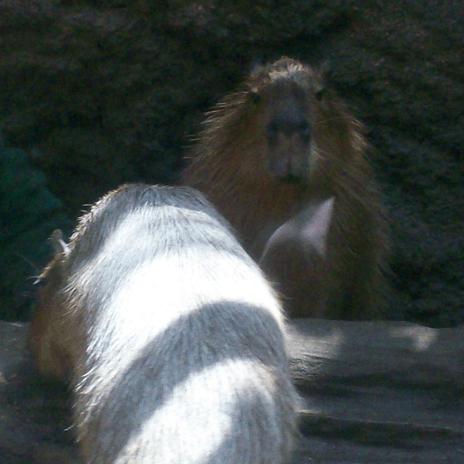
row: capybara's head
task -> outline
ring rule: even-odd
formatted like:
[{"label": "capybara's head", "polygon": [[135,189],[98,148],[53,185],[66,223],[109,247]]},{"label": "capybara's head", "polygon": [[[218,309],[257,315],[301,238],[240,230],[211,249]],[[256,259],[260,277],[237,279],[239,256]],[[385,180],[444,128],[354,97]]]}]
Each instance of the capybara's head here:
[{"label": "capybara's head", "polygon": [[246,84],[250,104],[256,106],[256,110],[261,114],[258,130],[265,141],[266,150],[267,166],[272,176],[283,181],[296,181],[308,178],[311,170],[317,161],[317,149],[314,134],[314,126],[316,122],[317,107],[322,97],[323,84],[321,74],[313,68],[288,58],[282,58],[275,63],[262,67],[257,68],[250,76]]},{"label": "capybara's head", "polygon": [[325,88],[321,70],[285,57],[271,64],[257,67],[245,80],[239,90],[228,95],[209,112],[202,132],[194,148],[190,164],[183,174],[185,182],[204,191],[209,191],[216,185],[229,190],[238,182],[265,185],[280,183],[291,190],[298,190],[302,186],[328,185],[341,179],[340,173],[352,164],[354,159],[360,158],[366,148],[362,125],[349,112],[342,101],[332,92]]}]

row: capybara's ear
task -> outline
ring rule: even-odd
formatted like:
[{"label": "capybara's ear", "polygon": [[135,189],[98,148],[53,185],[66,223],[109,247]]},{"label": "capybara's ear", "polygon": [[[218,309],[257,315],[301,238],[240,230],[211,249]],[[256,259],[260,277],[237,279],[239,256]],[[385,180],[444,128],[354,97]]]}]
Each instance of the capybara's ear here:
[{"label": "capybara's ear", "polygon": [[64,241],[62,231],[59,229],[55,229],[57,230],[54,230],[50,238],[51,241],[53,246],[54,252],[56,254],[63,254],[64,256],[68,256],[70,251],[68,244]]}]

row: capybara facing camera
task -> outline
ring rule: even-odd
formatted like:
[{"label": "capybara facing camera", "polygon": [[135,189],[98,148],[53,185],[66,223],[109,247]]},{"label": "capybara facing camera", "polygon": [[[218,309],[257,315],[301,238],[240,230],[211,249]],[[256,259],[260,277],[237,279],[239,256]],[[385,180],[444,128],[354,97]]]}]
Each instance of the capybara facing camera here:
[{"label": "capybara facing camera", "polygon": [[[276,230],[313,204],[334,197],[334,204],[327,239],[324,270],[319,283],[319,294],[315,300],[323,303],[321,317],[347,319],[367,319],[379,317],[385,283],[384,272],[388,250],[388,228],[380,196],[367,155],[368,144],[363,134],[363,127],[349,112],[344,104],[325,87],[322,75],[317,69],[288,58],[283,58],[274,63],[258,68],[250,74],[238,91],[227,96],[209,113],[203,130],[187,157],[187,165],[181,176],[182,182],[202,191],[239,233],[245,248],[256,260],[260,259],[268,239]],[[314,316],[313,301],[308,300],[306,316]],[[291,305],[286,309],[293,316]]]},{"label": "capybara facing camera", "polygon": [[89,463],[209,463],[289,463],[297,431],[296,416],[298,398],[288,373],[282,310],[278,299],[259,268],[238,243],[226,222],[200,194],[189,188],[139,185],[124,186],[104,196],[82,217],[68,245],[56,234],[53,239],[58,252],[41,277],[47,281],[40,295],[40,305],[31,324],[30,346],[42,372],[69,380],[73,391],[75,428],[84,459]]}]

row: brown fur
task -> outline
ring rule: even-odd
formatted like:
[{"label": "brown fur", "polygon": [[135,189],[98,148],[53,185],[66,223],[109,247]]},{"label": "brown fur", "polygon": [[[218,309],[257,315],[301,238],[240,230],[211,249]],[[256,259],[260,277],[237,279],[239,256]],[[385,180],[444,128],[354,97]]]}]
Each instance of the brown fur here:
[{"label": "brown fur", "polygon": [[246,248],[255,259],[259,259],[268,238],[281,225],[303,210],[308,203],[335,196],[335,206],[328,240],[325,272],[321,277],[321,295],[325,302],[323,314],[326,318],[360,319],[378,317],[384,281],[383,273],[388,245],[387,227],[379,194],[367,156],[368,144],[363,135],[363,127],[348,111],[343,103],[334,95],[323,89],[322,77],[315,69],[291,59],[283,58],[273,64],[260,68],[251,74],[238,92],[229,95],[210,112],[202,132],[189,157],[191,161],[182,174],[182,182],[203,191],[238,231]]},{"label": "brown fur", "polygon": [[38,306],[35,310],[30,324],[28,342],[31,353],[37,364],[40,373],[68,382],[72,369],[72,364],[69,355],[60,348],[51,332],[52,326],[51,321],[55,321],[56,315],[60,313],[60,309],[62,305],[62,296],[59,290],[63,283],[62,265],[69,251],[67,246],[62,239],[61,230],[55,230],[50,239],[55,251],[55,256],[39,277],[43,282],[43,286],[38,293]]},{"label": "brown fur", "polygon": [[286,296],[288,313],[292,317],[324,317],[324,302],[320,290],[322,286],[321,281],[326,263],[326,249],[328,232],[335,199],[331,198],[321,203],[312,204],[301,213],[278,228],[267,242],[259,262],[260,267],[268,274],[277,280],[277,287],[280,293]]}]

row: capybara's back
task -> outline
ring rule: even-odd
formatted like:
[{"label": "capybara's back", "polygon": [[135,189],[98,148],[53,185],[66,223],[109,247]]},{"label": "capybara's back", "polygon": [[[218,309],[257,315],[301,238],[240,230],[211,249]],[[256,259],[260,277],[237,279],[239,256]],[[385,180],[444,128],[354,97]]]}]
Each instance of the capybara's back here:
[{"label": "capybara's back", "polygon": [[43,338],[36,355],[39,359],[46,344],[49,352],[58,349],[69,361],[75,400],[75,424],[83,455],[88,463],[160,463],[167,464],[284,463],[290,459],[296,432],[297,396],[288,374],[281,307],[272,289],[255,264],[236,241],[227,224],[198,192],[187,188],[128,185],[106,195],[82,218],[65,252],[59,253],[44,274],[45,278],[59,267],[60,278],[53,281],[54,289],[44,293],[41,303],[42,312],[50,308],[49,327],[31,333]]}]

